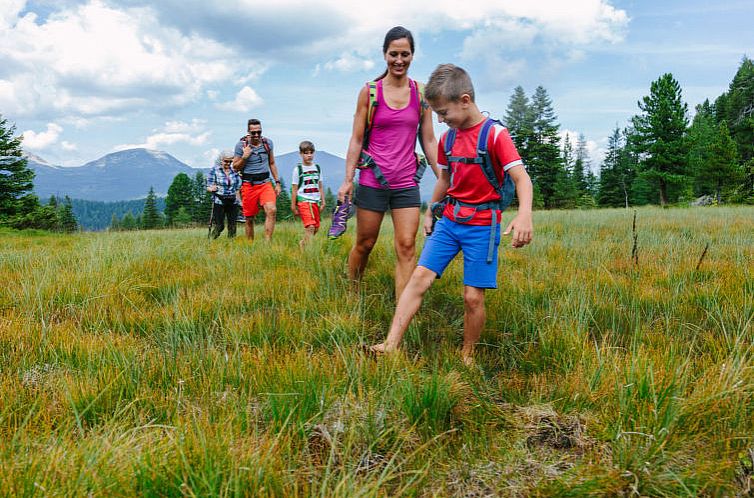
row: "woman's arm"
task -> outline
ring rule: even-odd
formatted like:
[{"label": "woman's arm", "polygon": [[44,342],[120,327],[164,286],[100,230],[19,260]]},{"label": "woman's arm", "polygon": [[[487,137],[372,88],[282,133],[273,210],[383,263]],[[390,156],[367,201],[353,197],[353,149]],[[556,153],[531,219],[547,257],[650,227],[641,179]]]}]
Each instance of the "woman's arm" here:
[{"label": "woman's arm", "polygon": [[365,85],[360,91],[357,101],[357,106],[352,127],[352,134],[350,138],[345,162],[346,172],[344,181],[338,191],[338,200],[343,201],[346,196],[352,195],[354,177],[362,147],[366,125],[366,121],[369,103],[368,90]]},{"label": "woman's arm", "polygon": [[424,152],[425,152],[428,162],[433,172],[438,180],[440,177],[440,171],[437,165],[437,150],[438,144],[434,132],[432,118],[432,109],[428,107],[423,110],[421,120],[421,138]]}]

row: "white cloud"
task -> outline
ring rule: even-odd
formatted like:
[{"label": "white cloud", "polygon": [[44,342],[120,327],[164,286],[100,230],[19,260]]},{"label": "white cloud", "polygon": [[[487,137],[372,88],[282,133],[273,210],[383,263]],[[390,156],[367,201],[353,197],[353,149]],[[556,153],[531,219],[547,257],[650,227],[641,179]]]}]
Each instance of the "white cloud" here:
[{"label": "white cloud", "polygon": [[264,101],[257,93],[255,90],[248,86],[244,86],[238,93],[233,101],[217,104],[214,106],[218,109],[228,111],[243,112],[247,112],[262,105]]},{"label": "white cloud", "polygon": [[[118,8],[99,0],[90,0],[84,4],[63,8],[40,21],[35,14],[18,15],[24,2],[14,1],[10,9],[0,8],[0,65],[13,68],[0,81],[0,108],[17,115],[36,116],[64,115],[95,116],[142,109],[184,105],[204,96],[204,86],[224,83],[230,78],[246,77],[255,65],[254,61],[217,41],[192,34],[187,35],[172,27],[160,24],[151,7]],[[243,73],[236,70],[240,61],[244,69]]]},{"label": "white cloud", "polygon": [[207,126],[207,121],[203,119],[193,118],[191,122],[187,123],[182,121],[169,121],[165,123],[164,131],[168,133],[180,133],[197,132],[202,130]]},{"label": "white cloud", "polygon": [[375,65],[375,61],[360,57],[352,53],[347,53],[335,60],[329,61],[324,64],[324,68],[331,71],[347,72],[360,71],[365,71],[373,69]]},{"label": "white cloud", "polygon": [[29,130],[23,132],[23,145],[25,149],[36,150],[42,150],[47,148],[56,143],[63,130],[62,127],[55,123],[47,123],[47,130],[39,133]]},{"label": "white cloud", "polygon": [[162,129],[154,130],[153,134],[149,135],[143,143],[135,144],[121,144],[114,147],[114,151],[125,150],[135,148],[143,148],[157,150],[161,150],[167,146],[172,146],[178,144],[186,144],[192,146],[201,146],[206,144],[211,136],[213,132],[205,130],[206,125],[206,121],[194,118],[190,123],[179,121],[168,121]]},{"label": "white cloud", "polygon": [[62,148],[66,151],[76,151],[78,148],[76,144],[66,141],[62,141],[61,144]]}]

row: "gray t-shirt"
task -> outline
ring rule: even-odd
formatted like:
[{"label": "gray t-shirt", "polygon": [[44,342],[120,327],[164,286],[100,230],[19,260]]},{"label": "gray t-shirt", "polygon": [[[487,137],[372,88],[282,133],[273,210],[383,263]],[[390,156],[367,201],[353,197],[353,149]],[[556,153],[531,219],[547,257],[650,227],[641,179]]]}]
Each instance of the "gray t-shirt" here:
[{"label": "gray t-shirt", "polygon": [[[246,159],[246,163],[241,171],[245,175],[265,173],[270,171],[269,166],[269,156],[262,142],[260,145],[256,147],[252,146],[252,151],[250,156]],[[243,148],[245,144],[245,140],[239,140],[234,149],[234,155],[238,157],[243,157]],[[272,140],[264,138],[269,145],[270,151],[274,151]]]}]

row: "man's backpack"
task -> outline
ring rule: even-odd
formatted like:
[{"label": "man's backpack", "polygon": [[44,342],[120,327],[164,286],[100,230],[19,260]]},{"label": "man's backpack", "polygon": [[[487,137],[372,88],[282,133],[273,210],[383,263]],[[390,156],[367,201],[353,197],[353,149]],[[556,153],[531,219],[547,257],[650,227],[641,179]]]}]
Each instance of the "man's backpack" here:
[{"label": "man's backpack", "polygon": [[[389,186],[378,165],[374,162],[373,158],[366,153],[369,143],[369,139],[373,124],[374,118],[379,102],[377,96],[377,81],[370,81],[366,83],[369,99],[362,148],[358,164],[358,168],[371,168],[378,182],[387,189]],[[417,132],[417,138],[424,155],[417,155],[417,170],[413,179],[418,185],[427,167],[426,152],[422,137],[422,112],[429,106],[424,96],[424,85],[416,80],[410,80],[410,85],[412,93],[416,94],[419,100],[419,124]]]},{"label": "man's backpack", "polygon": [[[453,128],[449,129],[444,139],[444,150],[448,166],[452,168],[450,163],[478,164],[487,180],[501,199],[478,204],[461,201],[451,197],[447,197],[440,202],[432,206],[433,212],[437,211],[446,204],[454,205],[454,217],[457,221],[464,222],[472,219],[477,210],[493,210],[491,218],[491,227],[487,258],[488,264],[492,261],[497,221],[495,210],[503,211],[509,206],[515,196],[515,185],[510,175],[504,174],[502,185],[496,175],[487,149],[490,130],[496,124],[503,124],[499,121],[487,117],[479,133],[475,157],[452,156],[452,150],[457,134],[457,130]],[[457,216],[461,207],[470,207],[475,210],[470,216],[462,217]]]}]

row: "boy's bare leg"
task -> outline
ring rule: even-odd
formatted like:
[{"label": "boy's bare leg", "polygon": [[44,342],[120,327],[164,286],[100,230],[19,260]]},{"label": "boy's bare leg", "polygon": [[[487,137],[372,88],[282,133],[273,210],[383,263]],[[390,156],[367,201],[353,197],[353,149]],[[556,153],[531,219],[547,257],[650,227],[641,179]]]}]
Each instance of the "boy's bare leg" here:
[{"label": "boy's bare leg", "polygon": [[266,215],[264,227],[265,231],[265,238],[268,242],[271,240],[275,225],[276,215],[276,205],[273,203],[267,203],[263,205],[263,207]]},{"label": "boy's bare leg", "polygon": [[309,243],[313,236],[316,232],[316,227],[314,226],[307,226],[309,227],[305,227],[305,230],[303,239],[299,243],[301,248],[302,248],[307,244]]},{"label": "boy's bare leg", "polygon": [[254,239],[254,226],[253,217],[249,216],[245,217],[245,234],[247,238],[247,239],[252,240]]},{"label": "boy's bare leg", "polygon": [[485,302],[485,289],[469,286],[464,286],[464,329],[463,344],[461,354],[463,362],[467,365],[472,365],[474,362],[474,352],[475,346],[479,339],[486,319]]},{"label": "boy's bare leg", "polygon": [[396,254],[395,289],[396,301],[398,301],[411,276],[416,266],[415,247],[416,236],[419,225],[420,211],[418,207],[416,208],[403,208],[390,211],[394,227],[394,242]]},{"label": "boy's bare leg", "polygon": [[368,261],[369,256],[377,240],[384,213],[365,209],[357,208],[356,216],[357,220],[356,241],[354,246],[349,254],[348,261],[348,270],[349,278],[356,283],[360,280]]},{"label": "boy's bare leg", "polygon": [[407,329],[410,322],[418,310],[421,304],[424,295],[438,275],[433,271],[421,266],[417,266],[413,272],[398,301],[387,338],[383,343],[378,344],[371,346],[371,350],[378,353],[385,353],[397,350]]}]

